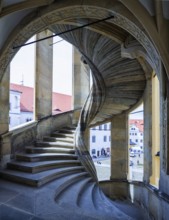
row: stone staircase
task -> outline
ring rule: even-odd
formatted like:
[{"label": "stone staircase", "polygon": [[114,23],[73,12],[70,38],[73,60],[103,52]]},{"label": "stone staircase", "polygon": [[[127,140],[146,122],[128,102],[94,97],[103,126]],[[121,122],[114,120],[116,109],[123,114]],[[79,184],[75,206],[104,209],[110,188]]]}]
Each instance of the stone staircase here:
[{"label": "stone staircase", "polygon": [[29,146],[25,147],[25,153],[18,153],[15,155],[15,159],[7,164],[7,169],[0,172],[1,177],[9,180],[33,186],[40,186],[50,181],[63,176],[73,173],[85,173],[83,167],[75,154],[74,145],[74,136],[75,128],[65,128],[55,132],[48,137],[44,137],[42,142],[36,142],[34,146]]},{"label": "stone staircase", "polygon": [[[42,201],[46,204],[45,207],[50,206],[46,214],[43,207],[41,210],[41,214],[36,216],[39,216],[43,217],[39,219],[68,219],[69,214],[73,214],[72,219],[99,219],[103,220],[112,219],[124,220],[140,219],[138,218],[134,218],[121,210],[106,197],[100,189],[98,185],[89,174],[82,165],[75,152],[74,147],[74,138],[75,128],[64,128],[53,133],[49,136],[43,138],[43,141],[35,143],[35,145],[25,147],[25,152],[16,154],[15,160],[8,163],[6,169],[0,171],[0,178],[12,182],[19,184],[24,187],[24,185],[33,186],[32,190],[38,189],[38,191],[33,191],[28,193],[34,193],[36,194],[34,203],[36,204],[36,200],[40,197]],[[52,190],[50,199],[45,199],[49,193],[49,189]],[[23,190],[24,197],[29,195],[25,195],[27,189]],[[49,213],[49,209],[52,209],[50,215]],[[39,193],[42,188],[43,193]],[[36,206],[41,206],[38,202]],[[32,204],[31,199],[28,203]],[[20,193],[21,187],[19,190],[19,195]],[[16,206],[17,202],[13,205]]]}]

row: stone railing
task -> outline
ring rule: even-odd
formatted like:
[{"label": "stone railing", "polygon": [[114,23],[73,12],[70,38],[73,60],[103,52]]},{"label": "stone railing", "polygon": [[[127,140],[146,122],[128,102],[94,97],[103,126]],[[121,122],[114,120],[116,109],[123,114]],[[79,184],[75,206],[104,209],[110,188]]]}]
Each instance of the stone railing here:
[{"label": "stone railing", "polygon": [[145,182],[133,181],[117,181],[110,180],[106,181],[100,181],[99,184],[104,193],[110,198],[114,200],[123,199],[127,199],[131,200],[132,203],[136,204],[142,208],[147,216],[147,219],[152,219],[156,220],[163,219],[168,219],[169,207],[169,196],[158,189],[149,184],[143,183]]},{"label": "stone railing", "polygon": [[95,118],[101,107],[104,101],[105,97],[105,86],[102,78],[101,75],[97,69],[93,64],[88,58],[84,56],[92,71],[93,81],[93,86],[89,95],[82,109],[78,125],[76,132],[76,138],[75,142],[76,146],[76,152],[80,159],[82,163],[93,178],[97,181],[97,176],[95,167],[92,159],[89,152],[89,148],[88,145],[85,140],[86,138],[86,133],[90,124],[94,118]]},{"label": "stone railing", "polygon": [[65,126],[70,126],[74,124],[77,124],[78,118],[80,114],[81,109],[75,109],[77,110],[73,110],[55,115],[50,115],[43,118],[39,120],[26,123],[16,127],[5,133],[0,136],[0,162],[1,167],[5,167],[6,164],[10,159],[15,157],[15,153],[23,151],[25,147],[32,144],[37,140],[42,140],[42,136],[48,135],[55,130]]}]

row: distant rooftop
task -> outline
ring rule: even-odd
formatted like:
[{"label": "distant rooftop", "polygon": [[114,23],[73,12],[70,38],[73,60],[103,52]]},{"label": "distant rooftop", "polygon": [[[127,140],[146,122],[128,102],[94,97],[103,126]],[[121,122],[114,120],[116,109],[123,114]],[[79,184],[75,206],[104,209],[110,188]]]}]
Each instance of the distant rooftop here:
[{"label": "distant rooftop", "polygon": [[[22,85],[15,84],[11,83],[10,86],[10,90],[14,91],[21,92],[21,99],[20,103],[21,111],[24,112],[33,112],[34,104],[34,99],[33,101],[34,93],[34,88]],[[53,107],[52,105],[53,113],[53,114],[57,114],[63,112],[71,110],[72,97],[70,95],[62,94],[54,92],[53,93],[53,97],[52,101]]]},{"label": "distant rooftop", "polygon": [[138,128],[140,132],[143,132],[144,128],[144,121],[141,119],[130,119],[129,121],[129,125],[134,125]]}]

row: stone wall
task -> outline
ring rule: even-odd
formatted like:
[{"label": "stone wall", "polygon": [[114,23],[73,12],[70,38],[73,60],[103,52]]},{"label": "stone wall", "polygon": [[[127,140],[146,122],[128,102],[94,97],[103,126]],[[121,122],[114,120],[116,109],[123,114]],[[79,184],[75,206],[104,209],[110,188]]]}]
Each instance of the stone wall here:
[{"label": "stone wall", "polygon": [[159,190],[150,185],[145,184],[141,182],[127,182],[129,181],[123,182],[104,181],[100,181],[99,184],[105,194],[112,199],[119,199],[128,198],[133,204],[133,202],[137,205],[141,207],[147,215],[148,219],[159,220],[165,219],[164,220],[168,219],[169,207],[169,196],[163,193]]},{"label": "stone wall", "polygon": [[0,140],[1,144],[1,161],[0,165],[1,167],[5,167],[7,162],[11,159],[15,157],[15,153],[23,151],[26,146],[31,145],[37,140],[42,140],[43,136],[48,135],[59,128],[66,126],[72,126],[74,121],[74,115],[78,115],[75,113],[79,111],[80,110],[74,110],[76,111],[71,111],[63,113],[57,115],[49,116],[43,118],[38,121],[30,122],[24,125],[21,125],[14,129],[2,135]]}]

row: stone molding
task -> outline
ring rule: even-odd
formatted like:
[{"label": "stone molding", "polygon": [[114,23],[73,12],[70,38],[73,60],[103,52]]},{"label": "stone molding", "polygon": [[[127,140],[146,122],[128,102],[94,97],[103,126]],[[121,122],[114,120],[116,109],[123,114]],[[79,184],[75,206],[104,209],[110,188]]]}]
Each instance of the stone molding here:
[{"label": "stone molding", "polygon": [[138,27],[131,21],[127,18],[117,13],[112,10],[94,6],[80,5],[82,6],[72,6],[62,8],[54,9],[50,12],[42,12],[36,13],[34,12],[28,15],[17,27],[11,34],[11,38],[6,41],[5,49],[2,49],[0,59],[0,72],[1,78],[7,66],[14,55],[19,49],[13,49],[14,46],[21,45],[25,43],[29,38],[38,32],[42,31],[48,28],[49,25],[56,23],[61,23],[67,20],[74,18],[83,17],[95,19],[102,19],[112,15],[116,16],[111,20],[109,20],[109,23],[112,23],[126,30],[137,39],[140,43],[145,49],[149,55],[151,59],[154,66],[156,72],[160,72],[160,62],[158,54],[154,46],[146,34]]}]

